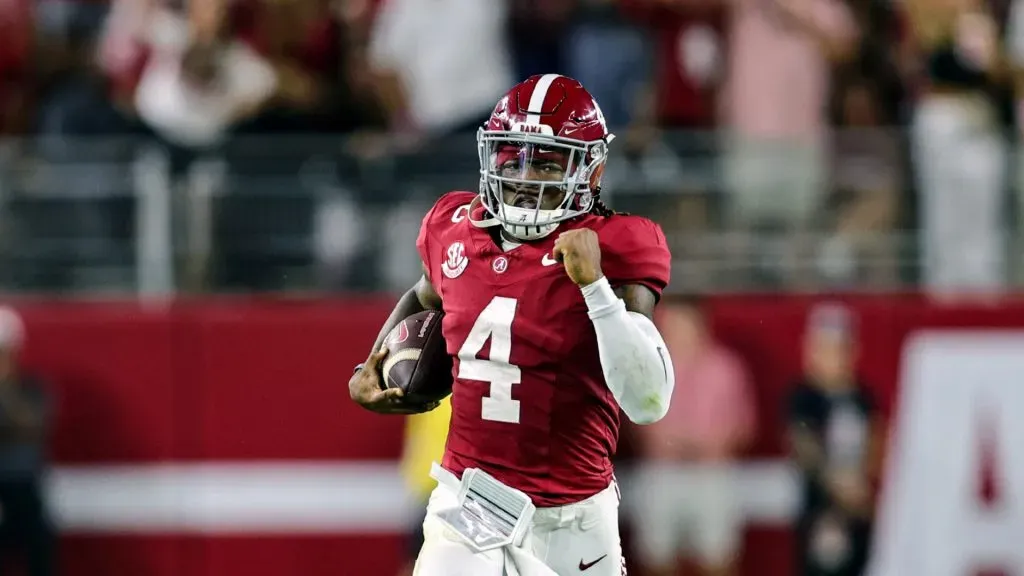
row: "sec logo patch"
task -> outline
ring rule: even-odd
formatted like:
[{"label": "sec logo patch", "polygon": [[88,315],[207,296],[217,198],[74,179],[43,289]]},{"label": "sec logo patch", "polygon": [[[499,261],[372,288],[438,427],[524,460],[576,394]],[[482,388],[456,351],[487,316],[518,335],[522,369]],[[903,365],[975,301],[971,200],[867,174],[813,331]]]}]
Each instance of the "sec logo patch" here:
[{"label": "sec logo patch", "polygon": [[465,253],[465,248],[463,243],[459,242],[455,242],[447,248],[447,259],[441,264],[442,271],[447,278],[454,279],[461,275],[465,270],[468,265],[468,258]]}]

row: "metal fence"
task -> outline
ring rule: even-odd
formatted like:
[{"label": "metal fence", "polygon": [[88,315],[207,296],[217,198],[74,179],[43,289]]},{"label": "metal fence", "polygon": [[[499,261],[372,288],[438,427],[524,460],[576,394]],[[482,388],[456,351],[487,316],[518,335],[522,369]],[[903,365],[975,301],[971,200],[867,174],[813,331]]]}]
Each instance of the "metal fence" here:
[{"label": "metal fence", "polygon": [[[478,171],[475,143],[471,136],[427,143],[414,150],[384,152],[372,140],[339,137],[250,139],[233,142],[213,153],[192,154],[140,139],[7,141],[0,145],[0,288],[5,291],[165,295],[180,292],[395,290],[414,282],[419,269],[414,243],[421,216],[437,196],[450,189],[477,189]],[[626,141],[606,170],[604,196],[612,207],[651,217],[664,227],[675,256],[673,286],[675,290],[887,290],[912,286],[918,273],[917,236],[914,231],[912,175],[899,131],[837,134],[818,164],[824,178],[812,187],[811,210],[801,218],[789,218],[788,196],[766,192],[762,202],[779,204],[765,220],[732,218],[731,195],[736,167],[723,152],[722,139],[713,134],[663,134],[640,145]],[[764,158],[773,171],[789,175],[807,170],[804,165]]]}]

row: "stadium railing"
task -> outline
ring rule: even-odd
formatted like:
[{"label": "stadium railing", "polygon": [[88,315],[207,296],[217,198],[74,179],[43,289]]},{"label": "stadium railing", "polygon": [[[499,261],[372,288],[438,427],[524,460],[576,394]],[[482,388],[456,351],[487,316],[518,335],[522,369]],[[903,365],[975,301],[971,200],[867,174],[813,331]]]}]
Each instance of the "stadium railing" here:
[{"label": "stadium railing", "polygon": [[[5,141],[0,148],[0,287],[4,292],[167,295],[178,293],[274,291],[299,292],[396,290],[414,281],[419,269],[413,244],[422,214],[439,194],[452,189],[477,190],[478,164],[473,136],[443,139],[411,152],[379,153],[342,136],[274,138],[234,140],[215,153],[191,157],[139,139]],[[625,144],[607,170],[605,198],[614,208],[651,217],[663,225],[675,256],[673,287],[678,290],[753,291],[888,290],[912,288],[918,275],[919,261],[913,210],[913,174],[899,130],[836,133],[820,165],[826,176],[816,190],[810,217],[800,224],[786,217],[787,209],[775,210],[776,220],[744,221],[731,217],[732,164],[718,134],[668,133],[641,149]],[[771,169],[783,173],[804,170],[798,164],[775,163]],[[876,139],[892,146],[863,146]],[[1008,226],[1008,237],[1016,237],[1017,228]]]}]

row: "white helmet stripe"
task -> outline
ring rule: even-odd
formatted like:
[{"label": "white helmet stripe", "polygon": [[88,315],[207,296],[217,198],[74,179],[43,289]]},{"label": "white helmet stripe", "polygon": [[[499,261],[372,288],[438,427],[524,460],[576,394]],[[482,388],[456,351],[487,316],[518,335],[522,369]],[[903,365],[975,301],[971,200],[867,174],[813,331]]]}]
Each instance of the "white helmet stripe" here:
[{"label": "white helmet stripe", "polygon": [[544,74],[538,81],[531,96],[527,109],[527,113],[526,124],[540,124],[540,115],[543,110],[544,103],[551,85],[555,79],[559,78],[560,74]]}]

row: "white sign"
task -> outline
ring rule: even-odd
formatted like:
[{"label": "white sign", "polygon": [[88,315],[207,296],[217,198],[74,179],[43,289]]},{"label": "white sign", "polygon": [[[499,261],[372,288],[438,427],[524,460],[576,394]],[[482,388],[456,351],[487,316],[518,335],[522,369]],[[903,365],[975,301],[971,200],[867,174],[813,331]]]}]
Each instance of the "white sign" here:
[{"label": "white sign", "polygon": [[994,569],[1009,574],[1024,574],[1024,430],[1024,331],[950,331],[922,333],[909,339],[903,353],[895,433],[891,441],[875,540],[870,576],[961,576]]}]

